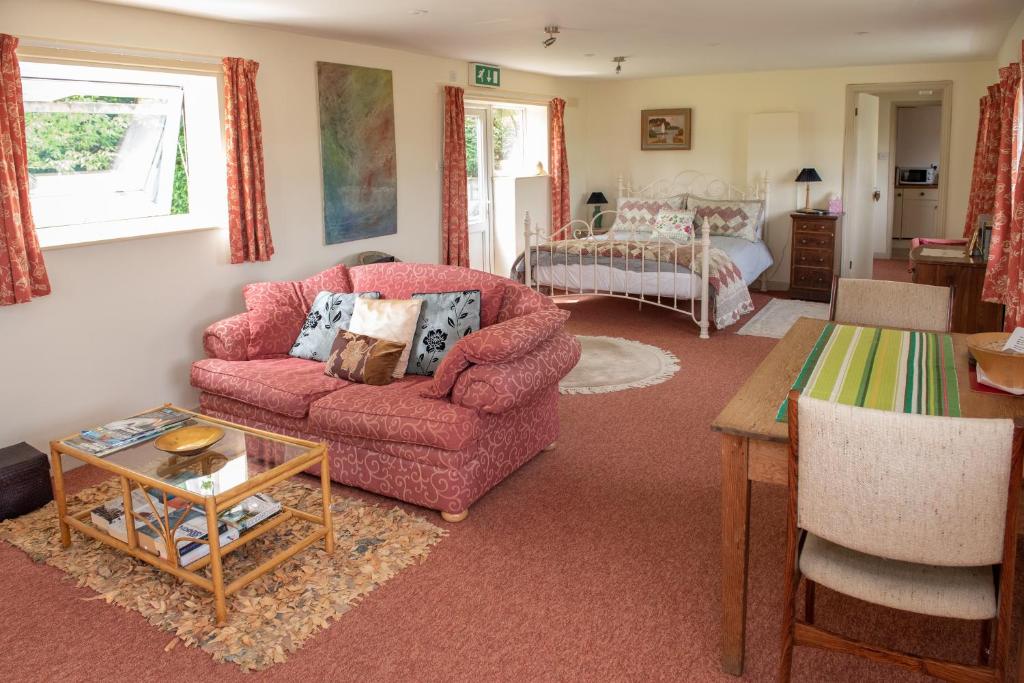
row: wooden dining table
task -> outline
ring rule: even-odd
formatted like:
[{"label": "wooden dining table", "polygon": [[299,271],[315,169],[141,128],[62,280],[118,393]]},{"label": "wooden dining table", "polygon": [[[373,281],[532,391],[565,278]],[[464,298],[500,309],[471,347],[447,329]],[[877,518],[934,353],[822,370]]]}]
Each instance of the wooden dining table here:
[{"label": "wooden dining table", "polygon": [[[721,434],[722,497],[722,613],[721,617],[722,637],[721,665],[725,672],[738,676],[743,672],[747,601],[750,497],[752,480],[787,487],[788,424],[776,421],[776,414],[827,322],[822,320],[801,318],[778,343],[712,423],[712,429]],[[968,334],[952,334],[962,416],[981,418],[1012,418],[1019,424],[1024,424],[1024,399],[1001,394],[975,392],[970,389],[967,344]],[[777,524],[782,525],[786,522],[781,515]]]}]

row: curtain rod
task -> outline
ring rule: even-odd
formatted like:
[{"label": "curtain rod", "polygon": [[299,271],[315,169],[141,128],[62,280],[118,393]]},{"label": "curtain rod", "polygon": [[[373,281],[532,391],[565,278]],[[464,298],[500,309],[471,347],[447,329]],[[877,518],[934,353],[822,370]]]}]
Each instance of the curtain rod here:
[{"label": "curtain rod", "polygon": [[[455,86],[463,88],[466,100],[475,101],[495,101],[526,104],[542,105],[547,106],[556,95],[545,95],[530,93],[464,86],[448,82],[442,82],[438,84],[441,90],[447,86]],[[566,107],[578,107],[578,98],[566,98]]]},{"label": "curtain rod", "polygon": [[56,40],[32,36],[19,36],[19,49],[28,48],[35,48],[58,51],[96,53],[100,56],[134,57],[162,62],[181,62],[197,65],[201,64],[215,67],[219,72],[222,58],[214,55],[195,53],[173,52],[126,47],[124,46]]}]

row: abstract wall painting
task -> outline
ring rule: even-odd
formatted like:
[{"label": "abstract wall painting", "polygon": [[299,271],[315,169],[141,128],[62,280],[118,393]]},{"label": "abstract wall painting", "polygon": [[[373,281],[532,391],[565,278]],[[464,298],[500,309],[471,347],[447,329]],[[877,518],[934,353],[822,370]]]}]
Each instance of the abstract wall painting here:
[{"label": "abstract wall painting", "polygon": [[317,73],[324,210],[325,244],[333,244],[397,233],[397,176],[392,72],[388,70],[321,62],[317,62]]}]

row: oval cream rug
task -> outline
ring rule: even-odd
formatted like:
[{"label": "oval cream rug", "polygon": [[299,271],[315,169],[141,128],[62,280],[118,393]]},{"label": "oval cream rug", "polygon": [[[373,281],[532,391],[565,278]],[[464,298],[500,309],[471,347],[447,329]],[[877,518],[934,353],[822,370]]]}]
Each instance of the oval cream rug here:
[{"label": "oval cream rug", "polygon": [[577,340],[582,344],[582,354],[579,362],[559,384],[561,394],[590,394],[605,393],[650,386],[662,383],[670,378],[680,369],[676,356],[660,348],[629,339],[600,336],[588,336],[576,335]]}]

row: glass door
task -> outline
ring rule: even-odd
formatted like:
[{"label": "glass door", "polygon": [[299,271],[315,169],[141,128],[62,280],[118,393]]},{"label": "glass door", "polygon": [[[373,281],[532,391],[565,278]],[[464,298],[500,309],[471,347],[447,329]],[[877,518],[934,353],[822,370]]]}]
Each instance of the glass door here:
[{"label": "glass door", "polygon": [[468,220],[470,268],[491,272],[491,204],[490,169],[491,161],[487,152],[490,147],[489,111],[484,108],[467,108],[465,110],[465,135],[466,141]]}]

